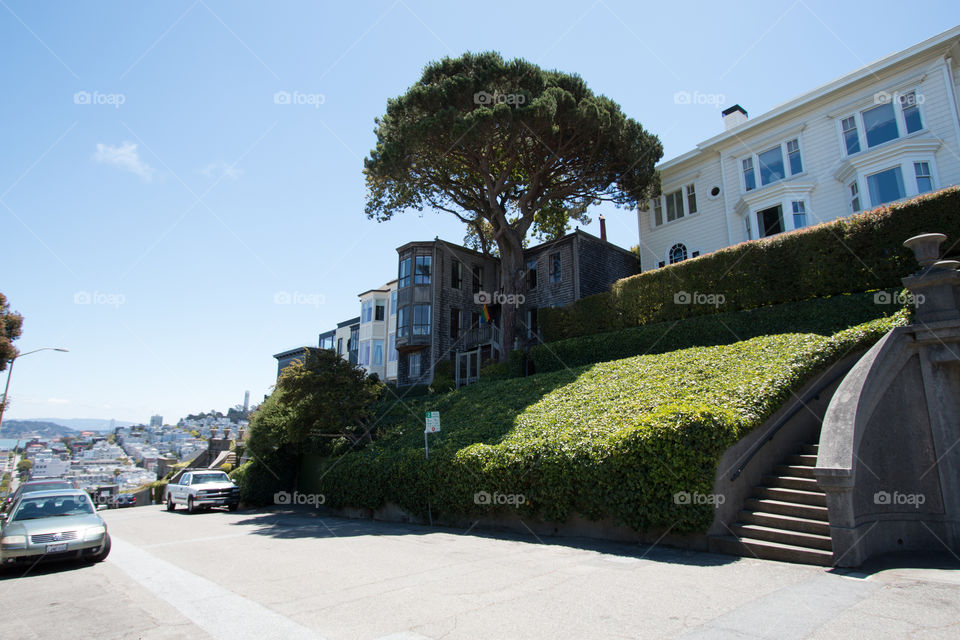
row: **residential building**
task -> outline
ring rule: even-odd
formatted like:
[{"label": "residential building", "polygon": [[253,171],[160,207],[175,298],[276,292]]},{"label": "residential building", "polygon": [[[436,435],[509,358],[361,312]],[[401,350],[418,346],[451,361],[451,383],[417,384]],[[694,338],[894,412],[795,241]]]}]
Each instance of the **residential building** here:
[{"label": "residential building", "polygon": [[278,362],[277,377],[279,377],[283,370],[292,364],[296,360],[302,360],[307,352],[317,349],[314,347],[305,347],[299,347],[278,353],[273,356]]},{"label": "residential building", "polygon": [[335,350],[335,329],[319,334],[318,347],[321,349]]},{"label": "residential building", "polygon": [[358,333],[359,345],[358,362],[368,373],[375,374],[383,381],[395,381],[398,356],[395,342],[397,287],[397,281],[393,280],[379,288],[370,290],[359,294],[361,313]]},{"label": "residential building", "polygon": [[149,426],[154,427],[158,427],[162,426],[163,422],[163,417],[159,415],[155,415],[150,417]]},{"label": "residential building", "polygon": [[752,239],[771,236],[960,183],[960,121],[956,86],[960,83],[960,26],[948,31],[803,94],[752,120],[739,104],[722,111],[725,131],[699,144],[696,148],[659,166],[663,194],[647,203],[638,213],[642,270],[649,270]]},{"label": "residential building", "polygon": [[435,363],[445,360],[451,360],[458,385],[476,381],[484,362],[500,358],[503,304],[517,304],[519,333],[515,348],[522,348],[538,341],[537,312],[540,308],[566,305],[583,297],[606,291],[614,281],[638,273],[637,257],[631,252],[578,230],[557,240],[526,249],[524,253],[526,292],[524,300],[510,300],[503,296],[499,259],[441,240],[410,242],[398,248],[396,342],[398,353],[397,382],[401,385],[420,384],[432,382]]},{"label": "residential building", "polygon": [[339,355],[352,364],[357,364],[359,360],[359,331],[361,318],[359,316],[342,322],[338,323],[335,333],[335,349],[338,355]]}]

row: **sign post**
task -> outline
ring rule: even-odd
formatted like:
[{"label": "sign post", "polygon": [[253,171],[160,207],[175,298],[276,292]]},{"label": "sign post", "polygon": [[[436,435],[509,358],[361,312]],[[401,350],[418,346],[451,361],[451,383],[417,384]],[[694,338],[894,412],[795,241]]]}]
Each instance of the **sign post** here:
[{"label": "sign post", "polygon": [[[440,414],[436,411],[426,411],[424,437],[425,449],[425,456],[428,461],[429,459],[429,452],[428,435],[431,433],[436,433],[440,431]],[[432,526],[432,508],[428,499],[428,516],[430,525]]]}]

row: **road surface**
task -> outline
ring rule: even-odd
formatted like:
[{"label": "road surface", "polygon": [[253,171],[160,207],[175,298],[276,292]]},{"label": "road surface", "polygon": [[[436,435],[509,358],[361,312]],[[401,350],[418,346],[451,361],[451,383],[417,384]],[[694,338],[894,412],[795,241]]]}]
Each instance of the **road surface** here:
[{"label": "road surface", "polygon": [[960,638],[960,572],[955,569],[891,569],[868,572],[833,572],[814,567],[691,552],[661,547],[640,547],[561,538],[550,539],[323,517],[304,511],[209,512],[193,515],[150,506],[102,512],[114,539],[113,552],[105,562],[95,565],[50,566],[5,574],[0,581],[0,638],[147,638],[282,639],[563,638],[951,638]]}]

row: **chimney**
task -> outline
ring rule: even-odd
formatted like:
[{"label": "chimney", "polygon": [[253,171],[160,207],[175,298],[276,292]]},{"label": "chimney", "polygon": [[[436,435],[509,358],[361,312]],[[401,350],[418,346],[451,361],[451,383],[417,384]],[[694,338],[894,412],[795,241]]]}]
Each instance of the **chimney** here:
[{"label": "chimney", "polygon": [[606,241],[607,239],[605,221],[604,215],[599,215],[600,229],[600,237],[602,241]]},{"label": "chimney", "polygon": [[748,113],[738,104],[736,104],[731,107],[722,111],[722,117],[724,125],[724,130],[727,131],[746,122],[748,118]]}]

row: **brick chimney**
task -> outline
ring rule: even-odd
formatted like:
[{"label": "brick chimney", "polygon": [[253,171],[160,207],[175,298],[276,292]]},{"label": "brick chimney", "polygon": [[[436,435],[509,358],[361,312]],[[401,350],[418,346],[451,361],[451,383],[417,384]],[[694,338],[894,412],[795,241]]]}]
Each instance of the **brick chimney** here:
[{"label": "brick chimney", "polygon": [[599,215],[600,231],[600,236],[601,240],[606,241],[607,239],[605,221],[604,215]]}]

